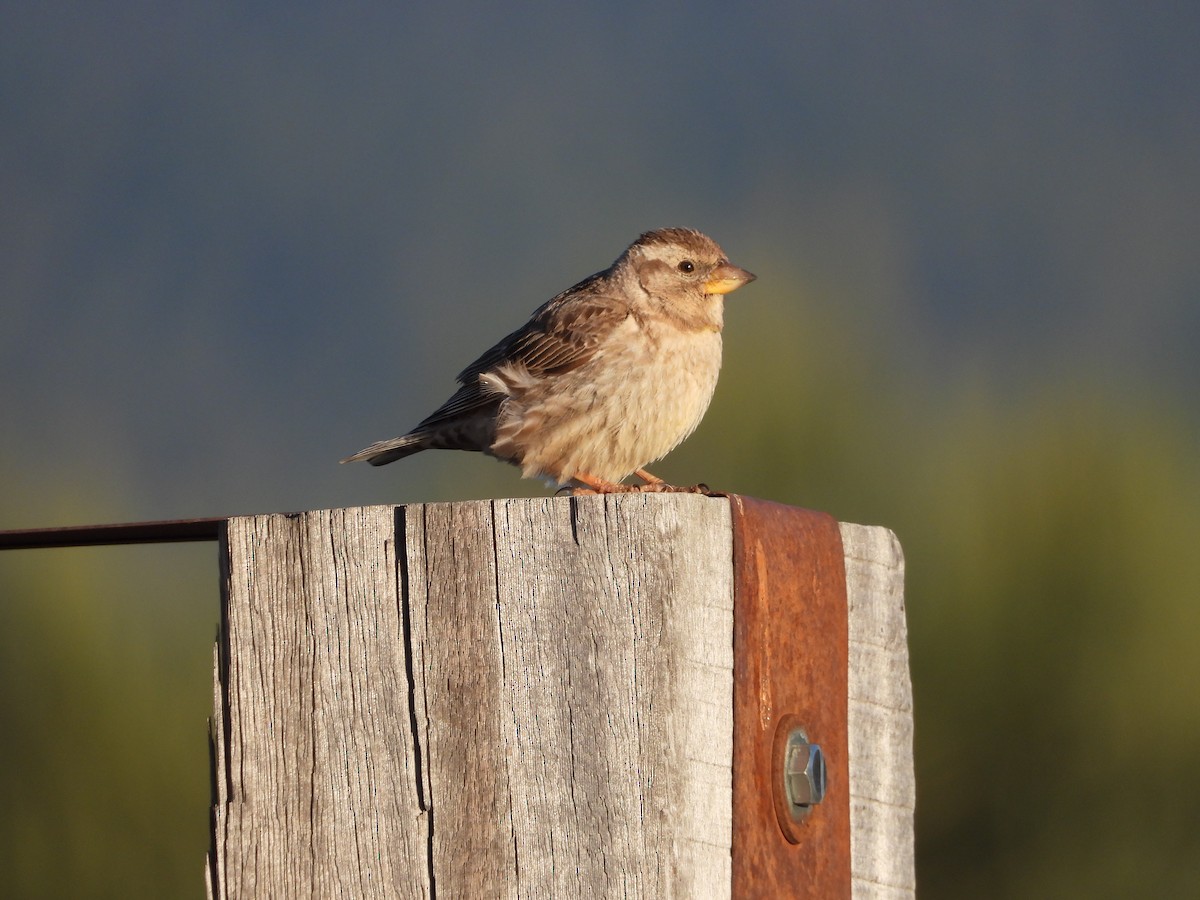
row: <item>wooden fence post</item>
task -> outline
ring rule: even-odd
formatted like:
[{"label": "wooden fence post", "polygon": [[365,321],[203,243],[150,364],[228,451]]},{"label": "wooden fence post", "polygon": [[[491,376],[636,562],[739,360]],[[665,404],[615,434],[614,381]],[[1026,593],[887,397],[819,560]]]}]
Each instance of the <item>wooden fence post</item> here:
[{"label": "wooden fence post", "polygon": [[[225,592],[215,666],[213,847],[207,869],[209,897],[777,897],[776,883],[795,887],[796,896],[904,897],[913,895],[911,714],[899,547],[886,529],[759,516],[761,501],[688,495],[615,495],[358,508],[229,519],[222,542]],[[752,680],[734,650],[753,645],[769,655],[782,633],[823,654],[826,637],[774,604],[788,565],[808,565],[799,521],[836,543],[845,567],[820,566],[792,593],[819,594],[821,579],[842,590],[844,693],[813,700],[840,709],[848,733],[809,735],[827,749],[830,773],[845,772],[788,841],[771,814],[772,777],[740,803],[734,778],[789,709],[786,687],[767,683],[785,660],[760,658]],[[837,816],[847,817],[845,863],[813,866],[810,835],[837,835]],[[735,645],[735,607],[763,611],[748,643],[745,623]],[[771,880],[759,880],[749,854],[771,868]],[[752,583],[744,579],[746,559],[757,569]]]}]

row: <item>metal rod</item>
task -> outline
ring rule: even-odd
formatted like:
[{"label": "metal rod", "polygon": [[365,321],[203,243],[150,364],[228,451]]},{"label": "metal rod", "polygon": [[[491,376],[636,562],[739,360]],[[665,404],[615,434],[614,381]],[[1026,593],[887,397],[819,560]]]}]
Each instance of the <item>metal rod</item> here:
[{"label": "metal rod", "polygon": [[203,541],[214,541],[219,538],[221,526],[228,520],[224,517],[176,520],[0,531],[0,550],[109,545]]}]

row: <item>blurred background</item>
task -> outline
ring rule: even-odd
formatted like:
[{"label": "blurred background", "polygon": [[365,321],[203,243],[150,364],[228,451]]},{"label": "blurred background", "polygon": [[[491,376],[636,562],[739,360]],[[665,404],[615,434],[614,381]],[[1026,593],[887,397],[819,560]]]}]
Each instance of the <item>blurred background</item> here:
[{"label": "blurred background", "polygon": [[[672,224],[703,229],[760,279],[728,300],[723,380],[700,431],[655,470],[662,476],[827,510],[843,520],[891,526],[904,544],[916,708],[918,879],[922,898],[1197,896],[1200,892],[1200,60],[1200,5],[1099,2],[1042,4],[644,3],[493,5],[451,2],[400,10],[373,4],[0,3],[0,529],[545,493],[513,469],[477,455],[430,452],[383,469],[337,466],[339,457],[407,429],[449,395],[456,372],[553,294],[610,263],[641,230]],[[0,863],[9,897],[202,896],[208,822],[207,725],[219,585],[215,544],[0,553]]]}]

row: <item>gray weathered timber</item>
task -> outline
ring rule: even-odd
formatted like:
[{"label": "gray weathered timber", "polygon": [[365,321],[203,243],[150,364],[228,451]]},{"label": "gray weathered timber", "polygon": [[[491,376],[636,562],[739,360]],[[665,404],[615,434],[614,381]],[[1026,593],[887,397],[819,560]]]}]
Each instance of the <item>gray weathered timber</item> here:
[{"label": "gray weathered timber", "polygon": [[[422,897],[729,897],[732,733],[732,539],[728,501],[691,495],[620,495],[363,508],[229,519],[224,545],[226,619],[216,662],[213,845],[208,872],[209,896]],[[899,547],[886,529],[844,525],[850,616],[850,766],[854,897],[904,897],[912,894],[911,690],[908,679]]]},{"label": "gray weathered timber", "polygon": [[728,502],[696,496],[620,496],[417,505],[322,512],[230,520],[228,528],[228,670],[218,681],[216,841],[210,876],[213,896],[376,896],[523,897],[576,896],[686,897],[728,895],[731,802],[732,680],[732,563]]},{"label": "gray weathered timber", "polygon": [[375,507],[229,519],[225,544],[227,656],[219,660],[215,712],[216,751],[215,859],[210,862],[211,891],[217,897],[318,896],[425,896],[421,881],[409,875],[426,867],[425,813],[419,800],[418,763],[409,707],[404,632],[397,592],[393,507]]},{"label": "gray weathered timber", "polygon": [[899,542],[889,529],[842,523],[841,528],[846,567],[849,628],[849,691],[848,724],[851,807],[851,867],[854,900],[898,900],[915,896],[914,839],[915,776],[913,758],[912,688],[909,672],[903,590],[904,562]]}]

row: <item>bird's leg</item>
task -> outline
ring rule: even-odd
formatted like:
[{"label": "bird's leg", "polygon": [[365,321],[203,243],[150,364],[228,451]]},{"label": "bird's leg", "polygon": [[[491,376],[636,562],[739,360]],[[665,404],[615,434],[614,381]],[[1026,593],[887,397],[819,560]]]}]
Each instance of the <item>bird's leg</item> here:
[{"label": "bird's leg", "polygon": [[643,468],[635,469],[633,474],[643,481],[645,485],[664,485],[667,483],[664,480],[650,473]]}]

